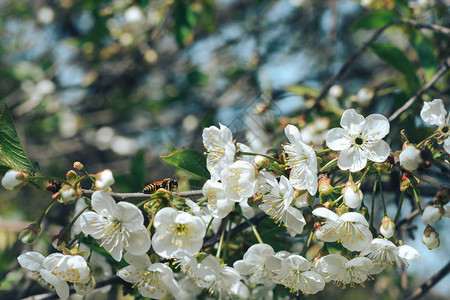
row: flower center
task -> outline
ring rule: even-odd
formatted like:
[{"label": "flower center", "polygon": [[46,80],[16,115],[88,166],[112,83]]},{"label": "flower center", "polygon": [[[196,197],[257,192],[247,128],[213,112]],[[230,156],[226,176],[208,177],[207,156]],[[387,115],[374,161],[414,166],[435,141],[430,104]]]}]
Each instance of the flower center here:
[{"label": "flower center", "polygon": [[444,126],[442,129],[442,131],[445,135],[445,133],[449,132],[449,126]]},{"label": "flower center", "polygon": [[362,145],[364,141],[361,137],[357,137],[355,140],[356,145]]},{"label": "flower center", "polygon": [[185,224],[177,224],[176,229],[176,234],[179,236],[183,236],[189,233],[189,229],[187,225]]}]

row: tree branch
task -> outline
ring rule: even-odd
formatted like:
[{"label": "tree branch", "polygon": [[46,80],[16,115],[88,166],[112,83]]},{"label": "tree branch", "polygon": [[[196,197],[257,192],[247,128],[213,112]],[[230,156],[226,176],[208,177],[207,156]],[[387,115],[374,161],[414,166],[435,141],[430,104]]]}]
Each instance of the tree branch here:
[{"label": "tree branch", "polygon": [[434,85],[439,79],[442,76],[449,70],[450,66],[450,58],[449,56],[443,64],[429,81],[412,97],[401,107],[390,116],[388,120],[391,122],[397,118],[413,104],[416,100],[421,98],[422,94],[424,93]]},{"label": "tree branch", "polygon": [[[148,199],[150,198],[152,194],[136,193],[117,193],[111,192],[109,193],[116,201],[131,200],[143,200]],[[202,190],[193,190],[191,191],[185,191],[177,193],[178,192],[172,192],[172,194],[177,196],[184,197],[199,196],[203,196]],[[95,191],[83,189],[82,192],[83,192],[83,196],[90,198]]]},{"label": "tree branch", "polygon": [[406,300],[410,300],[417,299],[425,294],[437,283],[443,278],[450,272],[450,260],[441,270],[434,274],[431,278],[426,281],[412,292],[412,293],[402,299]]}]

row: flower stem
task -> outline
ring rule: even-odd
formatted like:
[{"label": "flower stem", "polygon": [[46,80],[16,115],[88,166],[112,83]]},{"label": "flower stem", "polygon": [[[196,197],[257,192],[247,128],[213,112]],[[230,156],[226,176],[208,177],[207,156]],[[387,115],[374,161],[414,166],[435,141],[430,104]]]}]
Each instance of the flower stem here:
[{"label": "flower stem", "polygon": [[143,205],[151,200],[152,199],[146,199],[142,201],[137,204],[136,206],[139,207],[143,206]]},{"label": "flower stem", "polygon": [[378,181],[379,180],[375,180],[373,189],[372,198],[371,206],[370,223],[370,227],[368,228],[373,228],[374,216],[375,198],[376,189]]},{"label": "flower stem", "polygon": [[151,227],[154,221],[156,213],[153,213],[148,226],[147,225],[147,230],[150,234],[151,232]]},{"label": "flower stem", "polygon": [[209,221],[205,231],[205,233],[206,235],[211,226],[214,219],[214,217],[211,217],[210,221]]},{"label": "flower stem", "polygon": [[[217,252],[216,257],[218,259],[220,259],[220,255],[222,246],[225,233],[226,229],[226,225],[224,226],[223,227],[219,243]],[[228,222],[228,219],[227,220]]]},{"label": "flower stem", "polygon": [[314,232],[312,229],[308,238],[307,244],[305,246],[302,251],[301,256],[305,257],[306,255],[307,250],[309,247],[312,240],[313,234],[314,236]]},{"label": "flower stem", "polygon": [[240,209],[240,206],[239,208],[241,217],[247,222],[252,229],[253,232],[256,238],[260,244],[262,244],[264,243],[261,238],[256,228],[242,213]]},{"label": "flower stem", "polygon": [[67,231],[71,230],[70,229],[76,221],[81,215],[85,210],[89,208],[89,205],[87,205],[79,212],[78,212],[76,216],[75,216],[67,227]]},{"label": "flower stem", "polygon": [[328,148],[326,149],[324,149],[316,152],[316,155],[324,154],[333,150],[330,149]]},{"label": "flower stem", "polygon": [[330,161],[319,170],[319,173],[323,172],[329,168],[337,164],[338,158],[339,157],[335,158]]},{"label": "flower stem", "polygon": [[208,197],[206,197],[204,198],[198,202],[197,203],[199,206],[208,200]]},{"label": "flower stem", "polygon": [[72,185],[69,182],[61,178],[56,177],[52,176],[33,176],[29,178],[34,180],[37,179],[43,179],[51,181],[58,181],[67,185]]},{"label": "flower stem", "polygon": [[416,189],[413,187],[412,186],[413,191],[416,201],[417,204],[421,215],[423,214],[423,211],[421,207],[418,195]]},{"label": "flower stem", "polygon": [[70,249],[74,243],[82,238],[84,234],[85,233],[81,232],[73,238],[67,245],[67,248]]},{"label": "flower stem", "polygon": [[379,173],[377,175],[377,180],[379,183],[379,187],[382,201],[384,213],[384,216],[387,216],[387,213],[386,206],[383,193],[381,177]]},{"label": "flower stem", "polygon": [[52,199],[52,200],[48,206],[47,207],[43,214],[42,214],[37,222],[38,225],[40,225],[45,217],[48,213],[53,205],[54,205],[56,201],[56,197],[55,199]]},{"label": "flower stem", "polygon": [[428,140],[429,140],[439,135],[441,133],[438,131],[436,132],[419,143],[416,148],[418,148]]},{"label": "flower stem", "polygon": [[90,247],[89,253],[86,261],[89,262],[90,262],[91,256],[92,256],[93,248],[95,243],[95,239],[93,239],[91,244]]},{"label": "flower stem", "polygon": [[280,163],[280,161],[270,156],[262,154],[249,152],[247,152],[239,151],[235,154],[239,156],[245,155],[254,156],[259,156],[257,155],[262,156],[268,158],[268,159],[278,163]]},{"label": "flower stem", "polygon": [[357,184],[358,188],[360,187],[362,183],[370,168],[370,166],[368,166],[365,170],[363,174],[362,173],[362,177],[355,183]]},{"label": "flower stem", "polygon": [[396,224],[400,215],[401,210],[403,202],[405,191],[402,191],[401,196],[399,203],[398,209],[395,217],[394,222]]}]

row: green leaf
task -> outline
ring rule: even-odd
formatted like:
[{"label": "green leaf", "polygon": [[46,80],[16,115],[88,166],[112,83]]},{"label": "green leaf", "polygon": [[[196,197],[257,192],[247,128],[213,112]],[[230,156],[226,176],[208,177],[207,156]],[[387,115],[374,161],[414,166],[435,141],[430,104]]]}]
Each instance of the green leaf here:
[{"label": "green leaf", "polygon": [[161,159],[170,164],[187,171],[192,174],[208,179],[211,178],[206,166],[206,158],[200,153],[194,150],[188,149],[183,149],[179,150],[173,152],[166,156],[161,156]]},{"label": "green leaf", "polygon": [[294,86],[289,86],[285,87],[285,90],[296,94],[302,96],[308,95],[313,97],[317,97],[319,94],[319,92],[313,88],[307,86],[299,85],[292,85]]},{"label": "green leaf", "polygon": [[371,50],[379,57],[394,68],[404,75],[407,82],[407,86],[405,87],[410,94],[415,93],[420,87],[420,82],[416,74],[416,70],[412,62],[408,58],[403,51],[394,46],[387,44],[383,44],[377,43],[370,46]]},{"label": "green leaf", "polygon": [[14,170],[28,172],[26,173],[34,172],[33,166],[23,148],[21,144],[18,136],[8,107],[4,104],[4,108],[0,116],[0,165]]},{"label": "green leaf", "polygon": [[425,37],[421,34],[413,33],[411,35],[411,42],[417,53],[421,64],[425,70],[425,77],[427,81],[434,75],[438,63],[434,52],[434,48],[432,43]]},{"label": "green leaf", "polygon": [[388,24],[388,23],[394,19],[399,18],[399,15],[392,11],[388,10],[375,10],[370,12],[362,17],[353,25],[352,30],[355,31],[363,29],[376,29],[381,28]]}]

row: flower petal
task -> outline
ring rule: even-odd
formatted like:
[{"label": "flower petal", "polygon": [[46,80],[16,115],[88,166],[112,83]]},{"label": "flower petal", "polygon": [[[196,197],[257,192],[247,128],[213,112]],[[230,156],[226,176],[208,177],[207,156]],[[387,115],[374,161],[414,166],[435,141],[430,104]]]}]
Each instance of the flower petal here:
[{"label": "flower petal", "polygon": [[325,286],[325,282],[323,278],[319,273],[312,271],[307,271],[302,273],[302,278],[306,281],[305,284],[308,289],[305,289],[303,292],[306,294],[314,294],[318,292],[323,290]]},{"label": "flower petal", "polygon": [[291,144],[295,144],[299,141],[302,142],[302,138],[299,129],[295,126],[290,124],[286,126],[284,132],[285,130],[285,135],[286,135]]},{"label": "flower petal", "polygon": [[45,269],[41,269],[40,274],[44,280],[50,284],[54,287],[56,292],[60,299],[68,299],[70,293],[69,292],[69,288],[67,282],[64,281],[59,279],[49,271]]},{"label": "flower petal", "polygon": [[339,218],[339,216],[335,213],[332,211],[328,209],[323,207],[321,207],[314,209],[312,213],[315,215],[315,216],[324,218],[328,220],[337,221]]},{"label": "flower petal", "polygon": [[406,245],[403,245],[398,247],[399,253],[398,252],[399,257],[404,258],[402,259],[410,260],[421,259],[421,255],[419,254],[417,250],[410,246]]},{"label": "flower petal", "polygon": [[362,136],[365,137],[370,140],[379,140],[383,138],[388,134],[390,129],[390,125],[388,119],[384,116],[380,114],[372,114],[366,117],[366,122],[363,127],[363,132]]},{"label": "flower petal", "polygon": [[367,162],[366,152],[361,151],[358,147],[352,147],[347,149],[343,149],[340,154],[338,160],[338,165],[340,169],[345,170],[350,170],[350,172],[356,172],[361,170],[366,166]]},{"label": "flower petal", "polygon": [[383,162],[386,160],[390,153],[390,148],[388,144],[384,141],[382,140],[378,140],[380,141],[372,142],[368,142],[367,145],[368,146],[366,154],[368,159],[375,162]]},{"label": "flower petal", "polygon": [[41,253],[35,252],[27,252],[27,253],[19,255],[17,259],[19,263],[22,267],[31,271],[36,271],[40,270],[43,266],[43,262],[45,258]]},{"label": "flower petal", "polygon": [[363,125],[364,125],[366,121],[364,117],[356,112],[354,109],[348,109],[346,110],[345,110],[342,116],[340,121],[340,125],[352,135],[360,133]]},{"label": "flower petal", "polygon": [[420,115],[423,121],[429,124],[440,126],[444,125],[445,123],[446,111],[442,100],[440,99],[435,99],[431,102],[424,102],[424,105],[420,113]]},{"label": "flower petal", "polygon": [[131,232],[141,228],[143,226],[144,218],[141,212],[138,207],[133,204],[126,202],[122,201],[117,204],[117,214],[116,219],[121,220],[125,227]]},{"label": "flower petal", "polygon": [[[88,235],[92,235],[95,233],[99,234],[98,233],[98,228],[103,226],[101,226],[101,224],[105,224],[106,226],[107,221],[97,213],[90,211],[87,212],[84,212],[80,217],[80,223],[81,229],[83,233]],[[97,236],[92,236],[96,239],[100,238],[100,236],[95,235]]]},{"label": "flower petal", "polygon": [[142,225],[141,229],[135,230],[137,231],[130,232],[130,235],[128,239],[128,245],[125,245],[126,250],[130,253],[136,255],[144,254],[145,253],[150,249],[151,243],[150,236],[146,228]]},{"label": "flower petal", "polygon": [[111,215],[115,214],[116,210],[116,203],[112,196],[106,192],[102,191],[97,191],[92,194],[92,201],[91,203],[94,210],[101,215],[106,217],[110,217]]},{"label": "flower petal", "polygon": [[330,130],[329,130],[326,137],[326,145],[331,149],[335,151],[340,151],[344,149],[349,148],[351,145],[351,139],[346,136],[345,134],[345,130],[341,128],[334,128]]},{"label": "flower petal", "polygon": [[131,265],[138,266],[145,266],[147,267],[151,265],[151,262],[148,255],[146,254],[139,255],[135,255],[129,252],[124,255],[124,257],[125,261]]}]

